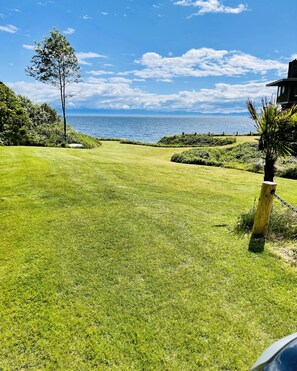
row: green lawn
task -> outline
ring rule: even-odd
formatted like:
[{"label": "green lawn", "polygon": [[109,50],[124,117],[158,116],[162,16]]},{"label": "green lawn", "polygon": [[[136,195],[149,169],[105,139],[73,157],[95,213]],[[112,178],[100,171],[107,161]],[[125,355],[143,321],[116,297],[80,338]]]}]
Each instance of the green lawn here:
[{"label": "green lawn", "polygon": [[[270,245],[266,245],[264,254],[248,253],[248,238],[234,235],[232,230],[239,214],[251,208],[260,190],[262,175],[235,170],[173,163],[169,160],[178,149],[124,145],[117,142],[104,142],[100,148],[90,150],[14,147],[0,147],[0,211],[1,215],[0,274],[0,369],[7,370],[91,370],[247,370],[265,348],[277,339],[297,330],[297,271],[275,256]],[[297,205],[296,181],[278,178],[278,191],[287,201]]]}]

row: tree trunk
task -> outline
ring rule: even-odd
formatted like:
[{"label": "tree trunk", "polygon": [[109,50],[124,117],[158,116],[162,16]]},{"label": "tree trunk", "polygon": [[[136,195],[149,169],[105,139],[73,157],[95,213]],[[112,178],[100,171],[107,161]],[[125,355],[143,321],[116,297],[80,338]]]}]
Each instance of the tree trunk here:
[{"label": "tree trunk", "polygon": [[63,85],[60,81],[60,92],[61,104],[63,116],[63,121],[64,137],[64,141],[66,145],[67,135],[67,129],[66,112],[66,104],[65,89],[65,85]]},{"label": "tree trunk", "polygon": [[264,173],[264,181],[268,181],[273,182],[275,171],[275,169],[274,164],[275,166],[276,159],[271,158],[270,156],[266,156],[265,160]]},{"label": "tree trunk", "polygon": [[64,104],[62,108],[63,112],[63,119],[64,135],[64,141],[66,144],[67,136],[67,130],[66,132],[67,128],[66,115],[65,109],[65,105]]}]

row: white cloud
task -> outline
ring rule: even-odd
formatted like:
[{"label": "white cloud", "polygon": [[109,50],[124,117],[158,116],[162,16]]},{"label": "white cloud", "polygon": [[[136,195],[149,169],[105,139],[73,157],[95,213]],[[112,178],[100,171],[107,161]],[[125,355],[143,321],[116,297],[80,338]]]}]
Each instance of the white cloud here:
[{"label": "white cloud", "polygon": [[100,14],[104,16],[108,16],[110,14],[107,12],[102,11]]},{"label": "white cloud", "polygon": [[59,94],[58,90],[54,87],[50,85],[46,85],[41,83],[33,83],[22,81],[21,82],[11,83],[7,83],[8,86],[15,90],[16,93],[23,95],[31,99],[37,103],[42,103],[47,102],[52,103],[58,100]]},{"label": "white cloud", "polygon": [[280,74],[286,73],[287,65],[276,60],[266,59],[261,59],[249,54],[244,53],[237,51],[217,50],[209,48],[201,48],[199,49],[191,49],[184,54],[178,57],[164,57],[154,52],[145,53],[140,59],[135,62],[145,68],[123,73],[123,76],[132,73],[138,77],[148,79],[157,79],[163,81],[169,81],[177,77],[196,77],[219,76],[237,76],[246,75],[250,73],[263,75],[272,70],[276,71]]},{"label": "white cloud", "polygon": [[195,7],[199,9],[197,13],[192,14],[192,16],[197,15],[203,15],[207,13],[218,13],[237,14],[241,13],[247,10],[247,5],[243,4],[239,4],[236,8],[223,5],[221,1],[217,0],[180,0],[174,2],[175,5],[186,6]]},{"label": "white cloud", "polygon": [[93,18],[87,15],[85,15],[81,17],[83,18],[81,19],[88,20],[92,19]]},{"label": "white cloud", "polygon": [[88,71],[85,73],[95,76],[97,76],[110,75],[114,73],[112,72],[102,70],[90,70],[92,71]]},{"label": "white cloud", "polygon": [[[68,90],[73,96],[70,101],[72,107],[79,108],[108,109],[116,109],[123,108],[171,111],[179,110],[191,112],[197,112],[212,113],[219,112],[223,113],[238,112],[246,112],[245,101],[249,96],[258,101],[265,95],[270,95],[271,90],[265,87],[266,82],[253,81],[243,84],[228,84],[218,83],[212,88],[191,91],[185,90],[170,94],[160,94],[144,92],[142,89],[131,86],[133,81],[126,79],[112,78],[108,79],[96,78],[91,77],[84,82],[69,86]],[[18,93],[27,96],[37,103],[45,102],[59,104],[59,95],[57,89],[49,85],[38,83],[19,82],[7,84]]]},{"label": "white cloud", "polygon": [[62,32],[66,35],[70,35],[75,33],[75,29],[73,28],[69,28],[71,27],[68,28]]},{"label": "white cloud", "polygon": [[81,53],[76,53],[77,58],[79,63],[85,65],[89,65],[93,64],[87,61],[88,59],[101,58],[106,58],[106,56],[98,54],[99,53],[91,52],[79,52]]},{"label": "white cloud", "polygon": [[29,50],[35,50],[35,45],[23,44],[22,47]]},{"label": "white cloud", "polygon": [[16,33],[18,30],[18,28],[13,25],[7,24],[9,25],[1,26],[0,24],[0,31],[11,33]]}]

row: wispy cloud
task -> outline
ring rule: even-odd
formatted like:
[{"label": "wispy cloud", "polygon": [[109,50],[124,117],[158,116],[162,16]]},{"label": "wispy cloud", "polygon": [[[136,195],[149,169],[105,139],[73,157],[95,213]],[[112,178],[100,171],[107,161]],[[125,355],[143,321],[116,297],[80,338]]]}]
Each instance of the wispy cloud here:
[{"label": "wispy cloud", "polygon": [[93,18],[87,15],[83,15],[82,18],[84,20],[89,20]]},{"label": "wispy cloud", "polygon": [[37,5],[42,6],[46,6],[50,4],[54,4],[54,1],[41,1],[37,2]]},{"label": "wispy cloud", "polygon": [[140,59],[135,61],[139,65],[144,68],[127,72],[122,74],[127,75],[131,73],[138,77],[148,79],[156,79],[164,81],[170,81],[174,78],[183,77],[196,77],[219,76],[239,76],[246,75],[250,73],[264,75],[269,71],[273,70],[280,74],[285,73],[287,69],[287,64],[275,60],[258,58],[252,55],[237,51],[217,50],[209,48],[202,48],[198,49],[191,49],[184,54],[178,57],[165,57],[153,52],[145,53]]},{"label": "wispy cloud", "polygon": [[93,52],[78,52],[80,53],[76,53],[77,58],[79,63],[85,65],[91,65],[92,63],[87,61],[88,59],[101,58],[107,58],[106,56]]},{"label": "wispy cloud", "polygon": [[68,28],[62,32],[66,35],[70,35],[75,33],[75,29],[73,28]]},{"label": "wispy cloud", "polygon": [[85,73],[95,76],[100,76],[109,75],[113,75],[114,73],[109,71],[99,70],[90,70],[92,71],[88,71]]},{"label": "wispy cloud", "polygon": [[9,25],[1,26],[0,24],[0,31],[1,31],[9,33],[15,33],[19,30],[18,29],[16,26],[8,24]]},{"label": "wispy cloud", "polygon": [[23,44],[22,47],[29,50],[35,50],[35,45]]},{"label": "wispy cloud", "polygon": [[232,7],[223,5],[221,1],[217,0],[181,0],[173,2],[175,5],[186,6],[197,8],[198,8],[198,12],[193,14],[190,16],[203,15],[207,13],[218,13],[237,14],[241,13],[247,10],[248,8],[246,4],[240,4],[236,7]]}]

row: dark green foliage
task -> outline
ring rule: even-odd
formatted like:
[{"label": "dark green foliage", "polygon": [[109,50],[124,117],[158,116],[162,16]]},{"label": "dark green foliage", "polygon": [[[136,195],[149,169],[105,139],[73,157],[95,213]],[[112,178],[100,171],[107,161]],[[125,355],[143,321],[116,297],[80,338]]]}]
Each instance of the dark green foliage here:
[{"label": "dark green foliage", "polygon": [[[297,214],[286,208],[274,207],[270,218],[268,234],[267,238],[273,240],[278,240],[282,239],[291,240],[297,240]],[[235,227],[235,231],[239,233],[249,233],[252,229],[256,211],[256,207],[254,204],[254,207],[248,211],[240,215],[238,219],[237,223]]]},{"label": "dark green foliage", "polygon": [[296,166],[294,167],[290,167],[283,169],[285,170],[280,171],[278,175],[281,177],[293,179],[297,179],[297,168]]},{"label": "dark green foliage", "polygon": [[47,104],[33,104],[27,97],[18,96],[4,84],[0,82],[0,145],[18,145],[41,146],[50,146],[55,147],[60,146],[64,146],[71,143],[80,143],[86,148],[93,148],[100,145],[99,140],[76,132],[68,125],[68,135],[65,143],[63,124],[56,111]]},{"label": "dark green foliage", "polygon": [[27,97],[22,96],[18,96],[20,103],[22,107],[27,113],[30,119],[32,128],[33,127],[37,127],[40,125],[50,124],[55,123],[60,121],[59,115],[58,114],[55,109],[54,109],[47,104],[46,103],[40,104],[35,104],[30,101]]},{"label": "dark green foliage", "polygon": [[198,134],[180,134],[182,135],[166,136],[161,138],[158,144],[162,145],[181,146],[189,146],[187,147],[195,146],[204,147],[221,146],[236,143],[236,137],[217,137],[212,135]]},{"label": "dark green foliage", "polygon": [[27,140],[27,135],[26,137],[27,129],[30,124],[30,120],[28,115],[26,111],[22,106],[19,99],[12,90],[7,87],[4,83],[0,82],[0,140],[2,144],[9,145],[16,145],[25,144]]}]

